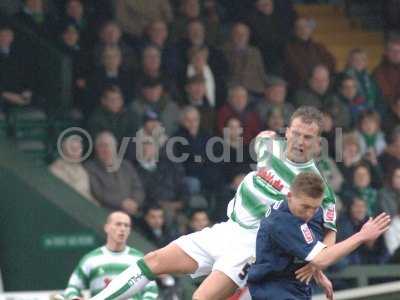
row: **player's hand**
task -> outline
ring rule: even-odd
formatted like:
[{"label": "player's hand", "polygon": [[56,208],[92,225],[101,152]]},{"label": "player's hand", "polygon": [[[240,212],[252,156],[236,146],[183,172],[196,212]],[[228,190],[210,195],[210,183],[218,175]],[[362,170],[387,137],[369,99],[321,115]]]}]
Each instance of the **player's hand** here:
[{"label": "player's hand", "polygon": [[301,282],[308,284],[317,270],[317,268],[313,265],[310,263],[308,263],[308,264],[299,269],[295,272],[296,278],[298,280]]},{"label": "player's hand", "polygon": [[332,283],[325,275],[321,270],[318,270],[314,275],[314,277],[318,285],[323,288],[326,296],[328,300],[333,300],[333,287]]},{"label": "player's hand", "polygon": [[391,221],[390,216],[385,213],[382,213],[375,218],[370,218],[369,221],[364,224],[359,233],[360,234],[362,238],[364,243],[367,243],[375,240],[386,231],[390,228],[389,227]]}]

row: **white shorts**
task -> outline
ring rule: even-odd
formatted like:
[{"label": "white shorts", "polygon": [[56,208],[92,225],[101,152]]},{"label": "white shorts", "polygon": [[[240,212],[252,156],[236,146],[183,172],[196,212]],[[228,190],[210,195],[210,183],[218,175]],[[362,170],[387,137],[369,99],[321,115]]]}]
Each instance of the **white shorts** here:
[{"label": "white shorts", "polygon": [[243,287],[246,283],[249,264],[253,263],[255,259],[255,250],[257,230],[251,230],[243,228],[235,222],[230,220],[228,221],[216,224],[210,228],[206,228],[198,232],[183,236],[173,242],[198,263],[198,268],[192,277],[197,277],[207,275],[213,270],[217,270],[222,272],[233,280],[239,287]]}]

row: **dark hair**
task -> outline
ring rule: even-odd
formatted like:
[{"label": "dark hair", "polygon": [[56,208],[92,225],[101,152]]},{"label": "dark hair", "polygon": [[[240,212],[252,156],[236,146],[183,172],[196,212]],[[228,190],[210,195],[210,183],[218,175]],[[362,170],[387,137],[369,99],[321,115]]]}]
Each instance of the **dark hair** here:
[{"label": "dark hair", "polygon": [[362,122],[366,119],[371,119],[377,122],[378,126],[380,126],[381,119],[379,114],[375,110],[369,109],[368,109],[364,111],[360,114],[358,121],[358,125],[361,126]]},{"label": "dark hair", "polygon": [[5,23],[1,23],[0,26],[0,31],[10,31],[14,32],[14,31],[13,27],[9,24]]},{"label": "dark hair", "polygon": [[292,184],[290,189],[293,194],[303,194],[310,197],[315,198],[321,198],[324,193],[325,187],[324,183],[322,179],[318,174],[311,172],[302,172],[297,175],[294,180]]},{"label": "dark hair", "polygon": [[314,123],[318,126],[318,130],[319,134],[321,133],[323,126],[323,114],[317,108],[310,106],[302,106],[296,110],[291,117],[289,124],[290,127],[293,121],[293,120],[297,118],[301,118],[302,122],[309,124]]},{"label": "dark hair", "polygon": [[209,217],[207,210],[199,208],[198,209],[194,209],[190,211],[188,216],[190,220],[191,219],[195,216],[193,215],[196,215],[198,213],[204,213]]},{"label": "dark hair", "polygon": [[109,93],[117,93],[121,95],[122,95],[122,91],[121,90],[118,86],[114,85],[108,85],[102,90],[101,97],[102,98],[107,97],[105,96]]},{"label": "dark hair", "polygon": [[145,216],[152,210],[162,210],[163,212],[163,208],[157,203],[151,203],[153,204],[146,205],[143,209],[143,216]]}]

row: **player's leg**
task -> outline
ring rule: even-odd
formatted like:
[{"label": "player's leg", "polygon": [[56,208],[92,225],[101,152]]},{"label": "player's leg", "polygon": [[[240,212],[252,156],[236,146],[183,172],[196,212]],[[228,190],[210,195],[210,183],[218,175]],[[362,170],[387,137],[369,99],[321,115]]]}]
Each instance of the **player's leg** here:
[{"label": "player's leg", "polygon": [[151,281],[155,279],[158,274],[179,273],[185,274],[190,273],[194,273],[198,267],[198,265],[196,261],[185,253],[180,247],[172,243],[167,246],[149,253],[137,263],[131,266],[111,281],[107,288],[102,291],[90,300],[120,300],[129,298],[141,292],[146,285]]},{"label": "player's leg", "polygon": [[202,283],[193,295],[192,300],[225,300],[229,297],[234,294],[238,287],[238,285],[229,277],[222,272],[215,269]]}]

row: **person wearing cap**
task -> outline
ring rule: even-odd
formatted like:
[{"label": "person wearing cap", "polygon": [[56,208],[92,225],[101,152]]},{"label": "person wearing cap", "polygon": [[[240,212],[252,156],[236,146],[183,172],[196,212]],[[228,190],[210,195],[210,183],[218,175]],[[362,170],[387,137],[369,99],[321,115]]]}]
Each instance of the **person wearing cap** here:
[{"label": "person wearing cap", "polygon": [[170,135],[177,129],[179,120],[179,108],[176,103],[171,100],[168,96],[163,93],[164,89],[163,82],[159,79],[147,79],[143,81],[141,88],[141,95],[138,99],[134,100],[131,106],[131,110],[135,113],[141,118],[143,118],[146,111],[150,110],[158,113],[161,124],[165,127],[167,135]]},{"label": "person wearing cap", "polygon": [[200,114],[201,120],[202,120],[201,125],[202,129],[206,130],[208,134],[212,134],[215,128],[215,113],[213,109],[210,105],[207,98],[206,93],[206,86],[204,77],[201,75],[193,75],[188,78],[185,87],[185,100],[184,105],[191,105],[197,108]]},{"label": "person wearing cap", "polygon": [[288,124],[290,118],[294,111],[294,106],[290,103],[286,102],[287,92],[287,85],[286,81],[279,77],[270,75],[272,76],[268,76],[265,82],[264,95],[263,99],[257,104],[257,108],[256,110],[258,113],[261,121],[264,125],[267,124],[267,117],[271,111],[278,109],[282,111],[284,119],[285,124]]}]

